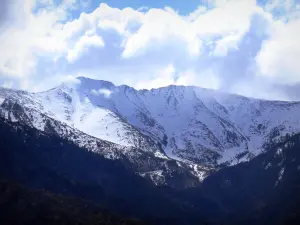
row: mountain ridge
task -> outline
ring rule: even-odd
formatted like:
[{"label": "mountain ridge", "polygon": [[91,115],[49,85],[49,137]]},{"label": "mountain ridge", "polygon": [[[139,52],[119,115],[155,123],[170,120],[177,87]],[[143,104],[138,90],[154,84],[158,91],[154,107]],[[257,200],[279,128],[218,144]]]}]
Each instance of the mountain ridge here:
[{"label": "mountain ridge", "polygon": [[[137,89],[132,86],[124,84],[116,85],[113,82],[105,80],[91,78],[83,76],[79,76],[74,78],[80,81],[83,80],[87,80],[99,82],[106,82],[112,84],[112,86],[117,87],[126,87],[136,90],[134,91],[144,92],[153,91],[170,87],[177,87],[194,88],[198,88],[204,90],[213,92],[217,92],[223,95],[227,95],[245,98],[252,100],[259,100],[267,102],[289,103],[300,103],[300,101],[298,100],[288,100],[268,99],[252,97],[251,97],[244,95],[233,93],[232,93],[217,89],[207,88],[199,86],[193,85],[183,85],[173,84],[165,86],[153,88],[145,89],[146,88],[138,89]],[[63,82],[55,87],[48,90],[37,92],[33,92],[36,93],[46,92],[48,91],[56,88],[62,84],[67,84],[68,86],[69,82]],[[73,82],[76,83],[76,81]]]},{"label": "mountain ridge", "polygon": [[[68,126],[95,138],[129,148],[134,148],[149,153],[155,157],[167,160],[175,160],[178,168],[184,165],[191,168],[191,173],[198,174],[201,180],[205,176],[207,168],[216,169],[220,166],[231,165],[250,160],[264,151],[264,145],[270,142],[276,142],[286,135],[300,132],[300,120],[297,116],[300,112],[300,102],[292,102],[261,100],[223,93],[218,91],[191,86],[171,86],[148,90],[136,90],[126,85],[115,86],[112,82],[80,77],[79,82],[65,83],[44,92],[32,93],[4,88],[0,89],[0,107],[6,112],[1,115],[9,120],[8,115],[14,115],[10,109],[4,107],[6,101],[16,102],[35,123],[36,127],[42,130],[44,125],[40,120],[45,115],[53,120],[62,122]],[[161,174],[164,169],[155,171],[156,176],[165,178]],[[20,119],[15,116],[9,119]]]}]

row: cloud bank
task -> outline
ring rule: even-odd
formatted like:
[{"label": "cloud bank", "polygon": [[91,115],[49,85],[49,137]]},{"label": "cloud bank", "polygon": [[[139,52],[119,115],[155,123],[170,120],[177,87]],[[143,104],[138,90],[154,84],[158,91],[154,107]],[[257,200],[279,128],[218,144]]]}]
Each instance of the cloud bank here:
[{"label": "cloud bank", "polygon": [[[300,80],[300,43],[300,4],[292,0],[281,1],[273,0],[263,4],[254,0],[208,0],[193,11],[185,15],[180,14],[170,7],[137,9],[131,8],[114,8],[105,3],[100,4],[89,12],[84,12],[87,1],[65,0],[59,1],[45,0],[41,1],[31,0],[20,0],[8,1],[1,1],[1,8],[4,12],[0,18],[0,84],[3,86],[35,91],[45,90],[76,76],[86,76],[91,78],[108,80],[116,84],[126,84],[139,89],[150,89],[173,84],[201,86],[254,97],[289,100],[294,99],[300,100],[300,95],[296,88]],[[79,16],[74,18],[74,11],[80,12]]]}]

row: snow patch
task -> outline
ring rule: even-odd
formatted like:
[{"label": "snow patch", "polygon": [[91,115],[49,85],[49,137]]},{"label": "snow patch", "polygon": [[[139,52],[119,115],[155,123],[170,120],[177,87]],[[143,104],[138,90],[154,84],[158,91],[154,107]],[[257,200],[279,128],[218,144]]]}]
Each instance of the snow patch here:
[{"label": "snow patch", "polygon": [[139,176],[146,178],[144,177],[149,177],[154,183],[156,185],[161,185],[165,184],[165,176],[164,178],[163,173],[165,171],[161,170],[156,170],[154,171],[146,172],[142,173],[138,173],[138,175],[141,175]]},{"label": "snow patch", "polygon": [[282,148],[278,148],[276,152],[276,155],[282,155]]},{"label": "snow patch", "polygon": [[109,98],[113,92],[111,90],[105,89],[101,89],[95,90],[97,89],[92,89],[91,91],[91,95],[92,94],[96,96],[102,95],[106,98]]},{"label": "snow patch", "polygon": [[33,126],[37,129],[41,131],[44,131],[45,126],[45,122],[43,117],[40,113],[33,111],[32,110],[29,114],[28,111],[26,114],[32,118],[31,121]]},{"label": "snow patch", "polygon": [[200,166],[196,164],[192,164],[188,166],[193,170],[193,174],[198,177],[199,181],[201,182],[206,178],[207,174],[207,172],[203,170],[201,170]]},{"label": "snow patch", "polygon": [[275,186],[278,185],[278,184],[282,179],[284,172],[285,168],[282,168],[279,173],[278,179],[275,184]]},{"label": "snow patch", "polygon": [[164,155],[164,154],[159,151],[155,151],[154,153],[155,157],[166,159],[170,159]]},{"label": "snow patch", "polygon": [[265,170],[266,170],[272,166],[271,163],[269,163],[265,166]]},{"label": "snow patch", "polygon": [[5,100],[6,99],[0,96],[0,105],[2,105],[2,104]]},{"label": "snow patch", "polygon": [[10,113],[10,120],[13,122],[17,122],[18,120],[14,115],[13,113]]}]

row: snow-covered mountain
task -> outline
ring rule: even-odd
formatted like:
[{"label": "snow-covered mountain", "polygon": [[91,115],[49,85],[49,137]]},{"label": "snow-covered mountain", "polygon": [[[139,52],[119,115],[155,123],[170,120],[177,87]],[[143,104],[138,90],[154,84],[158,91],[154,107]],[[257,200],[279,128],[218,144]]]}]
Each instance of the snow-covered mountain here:
[{"label": "snow-covered mountain", "polygon": [[[146,149],[142,149],[135,146],[127,146],[121,145],[98,138],[85,133],[64,122],[55,119],[55,114],[46,110],[40,102],[32,94],[21,91],[6,89],[0,89],[0,127],[3,121],[14,129],[18,127],[27,126],[37,129],[43,135],[56,135],[77,145],[82,148],[96,153],[113,160],[119,160],[125,167],[139,175],[151,181],[157,185],[166,185],[178,188],[183,188],[195,186],[205,178],[210,171],[205,167],[192,163],[178,162],[172,159],[168,158],[165,154],[161,153],[161,147],[157,143],[152,152]],[[134,138],[136,146],[141,145],[145,137],[136,135],[138,136]],[[29,137],[31,134],[23,134]]]},{"label": "snow-covered mountain", "polygon": [[[205,176],[204,168],[211,168],[225,163],[232,165],[242,161],[247,161],[264,150],[264,145],[270,142],[277,141],[286,135],[300,132],[300,102],[267,101],[249,98],[191,86],[171,86],[148,90],[136,90],[126,85],[116,86],[110,82],[80,77],[77,83],[64,83],[48,91],[39,93],[32,93],[7,89],[0,89],[0,102],[2,110],[2,116],[13,121],[21,120],[11,108],[16,102],[28,118],[26,123],[30,124],[40,130],[45,131],[45,119],[55,121],[69,131],[56,132],[60,135],[73,140],[76,136],[79,145],[85,145],[91,149],[90,145],[86,143],[87,138],[104,141],[118,147],[120,153],[131,151],[129,158],[135,156],[135,160],[139,160],[135,152],[150,155],[157,159],[167,162],[171,159],[177,160],[176,167],[193,168],[190,173],[202,178]],[[145,171],[137,170],[142,176],[162,176],[166,169],[153,167]],[[115,158],[114,154],[102,153],[108,157]]]}]

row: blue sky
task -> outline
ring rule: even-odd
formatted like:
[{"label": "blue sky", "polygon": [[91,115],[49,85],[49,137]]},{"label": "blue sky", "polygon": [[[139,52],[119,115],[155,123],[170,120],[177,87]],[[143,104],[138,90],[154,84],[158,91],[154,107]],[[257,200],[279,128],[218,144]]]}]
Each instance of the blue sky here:
[{"label": "blue sky", "polygon": [[187,1],[179,0],[164,0],[166,1],[158,0],[130,0],[126,1],[122,0],[108,0],[106,1],[97,0],[93,1],[85,1],[90,3],[87,11],[90,11],[95,8],[98,7],[101,2],[103,2],[111,6],[111,7],[122,8],[130,7],[135,9],[144,8],[142,7],[153,8],[162,8],[167,7],[165,6],[171,7],[176,11],[177,11],[181,14],[187,14],[191,12],[196,9],[199,5],[204,5],[208,6],[210,4],[206,1],[192,0]]},{"label": "blue sky", "polygon": [[[188,14],[193,11],[200,6],[204,6],[208,8],[212,7],[214,3],[213,1],[205,0],[190,0],[186,1],[182,0],[124,0],[109,0],[105,1],[99,0],[81,0],[86,6],[78,10],[72,12],[72,17],[77,19],[82,11],[86,12],[90,12],[99,6],[100,3],[105,3],[112,7],[119,8],[123,8],[130,7],[134,9],[151,8],[158,8],[171,7],[180,14],[184,15]],[[273,15],[283,15],[286,13],[283,6],[286,1],[279,0],[277,4],[281,7],[274,8]],[[272,1],[268,0],[257,0],[257,4],[263,7]],[[58,3],[61,0],[57,0]],[[294,1],[295,4],[298,1]]]},{"label": "blue sky", "polygon": [[77,76],[83,76],[111,81],[118,85],[126,84],[139,89],[143,88],[147,89],[170,85],[194,85],[248,96],[268,99],[299,100],[300,65],[297,61],[300,57],[300,2],[296,0],[216,0],[188,1],[170,0],[166,1],[116,0],[101,1],[83,0],[2,0],[0,7],[0,85],[5,87],[36,91],[46,90],[62,82],[74,82]]}]

